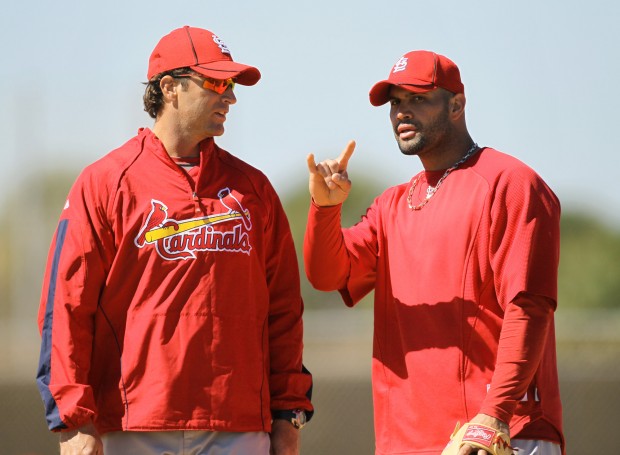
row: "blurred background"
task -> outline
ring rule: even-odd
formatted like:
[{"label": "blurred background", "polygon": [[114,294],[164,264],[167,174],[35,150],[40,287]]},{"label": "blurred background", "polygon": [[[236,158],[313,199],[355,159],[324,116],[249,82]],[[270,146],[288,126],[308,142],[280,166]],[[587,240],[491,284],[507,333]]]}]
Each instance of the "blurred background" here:
[{"label": "blurred background", "polygon": [[[336,156],[350,138],[359,144],[348,168],[355,185],[344,215],[345,224],[355,223],[375,196],[389,186],[406,181],[421,169],[419,161],[399,154],[388,122],[388,107],[374,108],[368,102],[368,88],[385,77],[400,55],[414,49],[430,49],[448,56],[459,65],[466,89],[468,126],[476,141],[514,155],[537,170],[558,195],[563,205],[559,308],[556,314],[559,365],[568,450],[570,454],[612,453],[611,434],[620,418],[620,212],[618,127],[620,115],[613,102],[619,77],[620,3],[610,0],[491,1],[487,0],[429,2],[392,0],[389,4],[359,0],[295,2],[272,0],[229,3],[189,0],[176,4],[155,0],[90,2],[65,0],[13,2],[2,0],[0,11],[0,48],[2,56],[0,118],[0,261],[0,453],[10,455],[57,454],[56,436],[47,433],[42,406],[34,381],[39,345],[36,317],[46,254],[67,192],[80,170],[152,123],[141,106],[148,56],[160,37],[183,24],[212,29],[227,44],[236,60],[257,66],[264,76],[257,86],[236,88],[238,102],[228,115],[226,134],[217,143],[267,173],[285,204],[300,257],[308,201],[305,155],[313,151],[319,160]],[[374,450],[370,372],[372,333],[372,305],[370,297],[353,309],[345,309],[336,294],[313,292],[302,274],[305,315],[305,364],[314,372],[316,417],[303,432],[303,454],[372,454]]]}]

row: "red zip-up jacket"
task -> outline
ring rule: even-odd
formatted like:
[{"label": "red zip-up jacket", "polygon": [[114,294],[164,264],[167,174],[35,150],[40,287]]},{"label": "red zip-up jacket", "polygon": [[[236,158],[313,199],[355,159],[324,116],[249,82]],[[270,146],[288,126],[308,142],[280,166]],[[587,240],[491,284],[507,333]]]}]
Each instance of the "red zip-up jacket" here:
[{"label": "red zip-up jacket", "polygon": [[51,246],[44,282],[39,317],[42,345],[37,381],[44,401],[50,430],[74,429],[92,419],[100,433],[121,430],[174,430],[271,431],[271,410],[300,408],[310,412],[311,374],[302,366],[302,306],[297,262],[288,222],[274,188],[261,172],[223,150],[210,139],[201,144],[200,170],[195,181],[171,159],[160,142],[148,128],[122,146],[85,169],[71,189]]}]

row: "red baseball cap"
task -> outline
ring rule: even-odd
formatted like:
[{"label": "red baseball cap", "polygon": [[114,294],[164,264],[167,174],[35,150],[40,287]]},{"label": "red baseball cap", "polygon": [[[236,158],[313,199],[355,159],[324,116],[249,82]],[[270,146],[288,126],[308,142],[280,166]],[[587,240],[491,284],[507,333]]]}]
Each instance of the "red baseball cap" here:
[{"label": "red baseball cap", "polygon": [[389,101],[389,93],[391,86],[398,86],[415,93],[424,93],[438,88],[442,88],[454,93],[464,93],[464,87],[461,81],[459,70],[455,63],[446,57],[430,51],[418,50],[403,55],[394,65],[387,79],[376,83],[371,89],[369,94],[371,105],[380,106]]},{"label": "red baseball cap", "polygon": [[262,76],[257,68],[239,63],[233,61],[230,51],[220,38],[209,30],[185,26],[169,33],[160,40],[150,56],[147,76],[149,80],[155,75],[178,68],[189,67],[194,71],[207,77],[222,80],[235,77],[237,83],[250,86],[256,84]]}]

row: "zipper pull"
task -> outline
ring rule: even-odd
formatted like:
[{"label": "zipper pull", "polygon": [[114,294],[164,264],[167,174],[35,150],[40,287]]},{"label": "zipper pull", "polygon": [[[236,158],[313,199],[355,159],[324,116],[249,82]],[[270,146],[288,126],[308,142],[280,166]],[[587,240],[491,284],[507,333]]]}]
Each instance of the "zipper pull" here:
[{"label": "zipper pull", "polygon": [[201,212],[201,208],[199,200],[199,198],[196,192],[194,192],[196,191],[192,192],[192,198],[195,204],[195,213],[197,213]]}]

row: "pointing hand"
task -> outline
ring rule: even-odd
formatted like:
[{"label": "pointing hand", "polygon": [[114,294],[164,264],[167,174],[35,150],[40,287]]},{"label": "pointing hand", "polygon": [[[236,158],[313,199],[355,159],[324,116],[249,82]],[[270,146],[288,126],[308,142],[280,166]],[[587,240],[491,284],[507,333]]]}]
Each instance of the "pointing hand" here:
[{"label": "pointing hand", "polygon": [[350,141],[337,159],[324,160],[316,165],[313,153],[307,156],[307,161],[309,173],[309,187],[310,193],[315,203],[320,206],[331,206],[340,204],[345,201],[350,191],[352,184],[348,177],[347,170],[347,166],[355,148],[355,141]]}]

